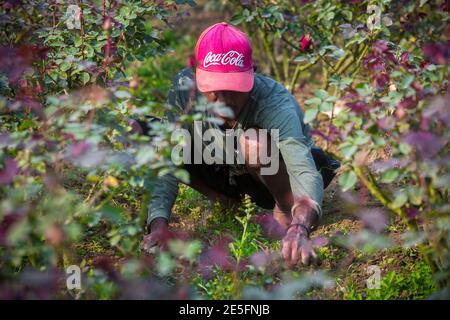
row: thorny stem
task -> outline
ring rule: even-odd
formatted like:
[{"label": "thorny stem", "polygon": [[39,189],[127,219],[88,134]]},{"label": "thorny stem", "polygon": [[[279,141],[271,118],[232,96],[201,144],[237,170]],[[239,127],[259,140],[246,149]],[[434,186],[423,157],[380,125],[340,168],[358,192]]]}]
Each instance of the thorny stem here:
[{"label": "thorny stem", "polygon": [[295,71],[290,84],[290,92],[293,93],[294,93],[295,88],[295,84],[297,83],[299,76],[301,72],[306,70],[314,65],[315,64],[309,64],[302,66],[298,64],[296,67]]},{"label": "thorny stem", "polygon": [[393,207],[392,200],[386,195],[384,193],[381,189],[376,182],[369,169],[365,166],[355,166],[354,169],[355,173],[360,180],[367,189],[386,207],[390,210],[394,212],[397,216],[401,217],[410,229],[415,231],[418,229],[417,224],[410,220],[407,216],[405,212],[400,208]]},{"label": "thorny stem", "polygon": [[[301,51],[299,46],[295,45],[292,41],[288,40],[283,34],[281,37],[281,38],[284,42],[297,51]],[[322,56],[322,55],[318,54],[318,56],[334,73],[335,71],[334,67]],[[268,31],[274,32],[276,31],[271,24],[268,24],[270,30]]]},{"label": "thorny stem", "polygon": [[359,57],[356,62],[356,67],[353,73],[352,72],[352,76],[353,78],[360,69],[361,65],[361,61],[364,57],[369,49],[369,44],[366,43],[363,48],[362,51],[362,52],[359,56]]},{"label": "thorny stem", "polygon": [[81,3],[81,0],[79,0],[78,3],[78,5],[80,9],[80,33],[81,43],[80,50],[81,48],[82,57],[83,61],[85,59],[84,48],[84,20],[83,11]]},{"label": "thorny stem", "polygon": [[[392,211],[403,220],[410,230],[414,231],[418,231],[419,228],[416,222],[408,218],[406,212],[400,208],[394,208],[392,200],[387,197],[379,187],[369,169],[365,166],[355,166],[354,170],[358,178],[369,191],[373,195],[387,208]],[[420,244],[422,245],[418,245],[418,249],[422,254],[425,260],[430,267],[435,272],[439,270],[439,266],[433,259],[428,245]]]},{"label": "thorny stem", "polygon": [[266,38],[261,30],[260,31],[260,36],[263,41],[264,48],[271,64],[272,64],[272,68],[274,72],[276,80],[280,82],[281,82],[280,73],[279,75],[278,67],[270,47],[268,42],[267,37]]}]

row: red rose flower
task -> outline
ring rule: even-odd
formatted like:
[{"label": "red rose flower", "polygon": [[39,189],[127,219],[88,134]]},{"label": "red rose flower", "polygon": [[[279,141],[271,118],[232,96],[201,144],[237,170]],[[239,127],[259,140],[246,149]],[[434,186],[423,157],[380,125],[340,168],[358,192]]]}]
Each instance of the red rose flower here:
[{"label": "red rose flower", "polygon": [[303,35],[300,39],[300,45],[301,51],[305,51],[308,50],[312,43],[312,38],[307,34],[308,35]]}]

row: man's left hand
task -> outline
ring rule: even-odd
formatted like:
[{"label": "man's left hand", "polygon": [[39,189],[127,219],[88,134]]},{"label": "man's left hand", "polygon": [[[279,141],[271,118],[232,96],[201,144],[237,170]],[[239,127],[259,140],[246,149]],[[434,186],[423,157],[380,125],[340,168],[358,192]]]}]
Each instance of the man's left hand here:
[{"label": "man's left hand", "polygon": [[290,267],[294,267],[300,260],[302,264],[307,265],[317,262],[317,255],[314,250],[307,232],[302,226],[294,225],[289,227],[286,234],[282,240],[282,254],[286,262]]}]

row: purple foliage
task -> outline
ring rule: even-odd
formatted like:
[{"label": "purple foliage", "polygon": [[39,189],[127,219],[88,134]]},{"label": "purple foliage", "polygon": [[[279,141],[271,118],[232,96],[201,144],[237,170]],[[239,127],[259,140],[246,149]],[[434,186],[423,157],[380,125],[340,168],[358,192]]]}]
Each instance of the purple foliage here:
[{"label": "purple foliage", "polygon": [[14,85],[17,85],[22,76],[31,66],[34,61],[46,59],[49,48],[37,46],[38,45],[23,45],[19,47],[9,46],[4,46],[0,47],[0,55],[3,59],[0,59],[0,72],[5,73],[8,78],[10,83]]},{"label": "purple foliage", "polygon": [[285,228],[281,225],[279,223],[273,216],[272,214],[262,214],[264,215],[259,215],[254,218],[255,222],[258,224],[260,224],[266,236],[273,239],[279,240],[283,238],[286,232]]},{"label": "purple foliage", "polygon": [[442,121],[446,126],[450,126],[450,94],[445,96],[439,96],[432,100],[428,108],[423,112],[423,116],[428,119],[436,119]]},{"label": "purple foliage", "polygon": [[404,98],[399,104],[398,107],[404,109],[408,109],[413,108],[416,104],[416,102],[414,98],[412,97],[406,97],[408,98]]},{"label": "purple foliage", "polygon": [[357,102],[352,102],[346,103],[346,106],[350,108],[351,110],[357,114],[362,114],[360,115],[369,114],[369,106],[365,103],[361,101],[355,101]]},{"label": "purple foliage", "polygon": [[410,56],[409,52],[406,51],[402,53],[399,60],[400,64],[408,70],[410,71],[410,70],[414,69],[414,67],[410,62]]},{"label": "purple foliage", "polygon": [[327,238],[322,236],[319,236],[311,239],[311,243],[314,248],[318,248],[326,246],[328,244],[328,240]]},{"label": "purple foliage", "polygon": [[387,218],[386,214],[383,209],[377,208],[366,208],[359,212],[358,216],[364,224],[365,227],[372,230],[377,233],[379,233],[384,230],[387,225]]},{"label": "purple foliage", "polygon": [[83,141],[76,142],[70,146],[70,155],[75,158],[81,156],[89,151],[92,147],[92,145],[86,141],[85,140],[81,140]]},{"label": "purple foliage", "polygon": [[5,185],[11,183],[16,175],[19,173],[19,168],[16,160],[11,158],[7,158],[4,164],[3,169],[0,170],[0,185]]},{"label": "purple foliage", "polygon": [[17,223],[25,216],[26,212],[24,209],[18,209],[6,214],[0,222],[0,245],[5,246],[9,245],[8,244],[8,234],[12,227]]},{"label": "purple foliage", "polygon": [[441,43],[434,43],[426,44],[423,48],[423,52],[424,54],[432,63],[437,64],[448,64],[450,61],[450,39],[449,41]]},{"label": "purple foliage", "polygon": [[265,251],[260,251],[255,253],[250,256],[250,263],[257,268],[264,268],[270,263],[271,259],[271,255],[269,252]]},{"label": "purple foliage", "polygon": [[389,116],[387,116],[378,120],[377,121],[377,125],[380,129],[385,130],[390,130],[394,128],[395,126],[396,121],[393,117]]},{"label": "purple foliage", "polygon": [[437,136],[432,133],[428,132],[418,131],[420,132],[413,132],[408,134],[404,137],[404,141],[414,147],[415,147],[420,156],[424,158],[431,158],[435,156],[442,148],[446,143],[443,138]]},{"label": "purple foliage", "polygon": [[408,161],[403,159],[391,158],[387,160],[380,160],[375,162],[371,165],[371,169],[375,171],[376,172],[382,172],[392,168],[401,168],[405,167],[408,163]]},{"label": "purple foliage", "polygon": [[212,271],[213,267],[217,267],[225,271],[232,271],[235,267],[236,261],[229,254],[228,246],[231,240],[227,238],[221,238],[215,245],[209,248],[200,255],[198,268],[200,273],[203,277],[208,278],[212,276]]}]

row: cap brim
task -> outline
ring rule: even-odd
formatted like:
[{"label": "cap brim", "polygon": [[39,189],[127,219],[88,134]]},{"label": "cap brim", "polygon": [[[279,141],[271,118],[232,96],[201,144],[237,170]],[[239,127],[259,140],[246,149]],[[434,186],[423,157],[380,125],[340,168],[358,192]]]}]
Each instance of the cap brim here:
[{"label": "cap brim", "polygon": [[254,75],[253,68],[247,71],[241,72],[211,72],[196,68],[196,84],[200,92],[221,91],[229,91],[248,92],[252,90],[254,82]]}]

